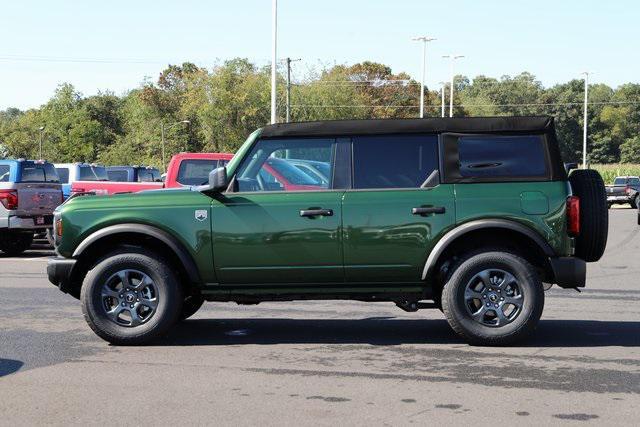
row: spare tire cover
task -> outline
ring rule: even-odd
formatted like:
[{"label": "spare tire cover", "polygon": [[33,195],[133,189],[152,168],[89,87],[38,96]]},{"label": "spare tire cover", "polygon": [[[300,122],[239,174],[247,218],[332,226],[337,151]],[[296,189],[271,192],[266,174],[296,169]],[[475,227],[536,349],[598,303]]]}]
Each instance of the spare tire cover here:
[{"label": "spare tire cover", "polygon": [[602,177],[597,171],[589,169],[573,170],[569,176],[573,195],[578,196],[580,200],[580,233],[576,240],[575,255],[587,262],[598,261],[602,256],[606,247],[608,232],[608,211],[605,187]]}]

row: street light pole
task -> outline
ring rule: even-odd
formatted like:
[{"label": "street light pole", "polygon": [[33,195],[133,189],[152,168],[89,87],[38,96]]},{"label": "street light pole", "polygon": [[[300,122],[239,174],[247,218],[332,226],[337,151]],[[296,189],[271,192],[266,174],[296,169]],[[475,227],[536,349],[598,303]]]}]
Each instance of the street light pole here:
[{"label": "street light pole", "polygon": [[436,40],[436,38],[425,36],[416,37],[412,38],[413,41],[420,41],[423,43],[422,56],[422,73],[421,82],[420,105],[420,118],[424,118],[424,95],[426,72],[426,56],[427,44],[428,42]]},{"label": "street light pole", "polygon": [[587,169],[587,129],[588,113],[587,109],[588,105],[588,91],[589,77],[592,72],[584,71],[586,72],[580,73],[585,76],[584,79],[584,101],[583,124],[583,166],[582,164],[583,169]]},{"label": "street light pole", "polygon": [[276,97],[277,95],[276,91],[277,71],[277,0],[272,0],[272,55],[271,78],[271,124],[276,123]]},{"label": "street light pole", "polygon": [[441,117],[445,118],[445,93],[446,83],[441,81],[439,83],[441,87],[440,91],[441,97]]},{"label": "street light pole", "polygon": [[42,126],[38,129],[40,133],[39,136],[39,159],[42,160],[43,158],[43,137],[45,126]]},{"label": "street light pole", "polygon": [[296,59],[292,59],[288,57],[286,59],[287,70],[286,91],[286,122],[289,123],[290,121],[290,109],[291,87],[291,63],[296,62],[301,60],[300,58]]},{"label": "street light pole", "polygon": [[454,61],[457,59],[464,58],[464,55],[455,55],[451,54],[449,55],[445,55],[441,57],[450,59],[450,100],[449,113],[449,117],[453,117],[453,108],[454,86]]},{"label": "street light pole", "polygon": [[172,124],[167,127],[165,127],[165,123],[161,121],[161,135],[162,157],[162,161],[163,173],[166,172],[166,168],[165,145],[165,132],[175,126],[182,124],[191,124],[190,120],[183,120]]}]

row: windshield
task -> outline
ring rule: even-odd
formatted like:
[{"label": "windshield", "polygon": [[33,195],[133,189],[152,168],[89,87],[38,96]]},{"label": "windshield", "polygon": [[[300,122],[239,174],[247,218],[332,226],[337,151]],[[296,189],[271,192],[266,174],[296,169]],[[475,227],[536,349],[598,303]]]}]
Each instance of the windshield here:
[{"label": "windshield", "polygon": [[79,181],[107,181],[109,180],[106,168],[102,166],[97,166],[83,165],[79,167]]},{"label": "windshield", "polygon": [[269,158],[266,163],[270,166],[290,184],[299,185],[315,185],[319,186],[323,183],[319,178],[311,176],[294,166],[285,160],[274,158]]},{"label": "windshield", "polygon": [[48,163],[42,163],[30,161],[25,161],[20,163],[21,171],[21,182],[44,182],[59,183],[60,181],[54,166]]}]

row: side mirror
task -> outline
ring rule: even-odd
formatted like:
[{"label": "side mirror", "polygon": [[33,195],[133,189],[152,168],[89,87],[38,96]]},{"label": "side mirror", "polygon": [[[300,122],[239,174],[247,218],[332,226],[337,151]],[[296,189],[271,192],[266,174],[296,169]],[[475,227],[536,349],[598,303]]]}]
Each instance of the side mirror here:
[{"label": "side mirror", "polygon": [[228,180],[226,167],[219,167],[212,170],[209,174],[208,180],[209,184],[209,189],[212,191],[222,191],[226,189],[229,184]]}]

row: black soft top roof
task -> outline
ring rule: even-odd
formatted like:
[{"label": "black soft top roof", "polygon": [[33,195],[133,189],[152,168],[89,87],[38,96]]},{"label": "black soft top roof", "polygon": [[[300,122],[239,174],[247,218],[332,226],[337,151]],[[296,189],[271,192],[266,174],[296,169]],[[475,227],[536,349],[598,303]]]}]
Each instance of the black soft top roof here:
[{"label": "black soft top roof", "polygon": [[287,123],[275,124],[267,126],[262,129],[261,137],[267,138],[278,137],[311,136],[335,136],[389,134],[416,133],[458,132],[471,133],[490,133],[494,132],[507,133],[521,133],[528,132],[545,133],[554,131],[554,119],[550,116],[522,116],[520,117],[479,117],[445,118],[403,119],[345,120]]}]

